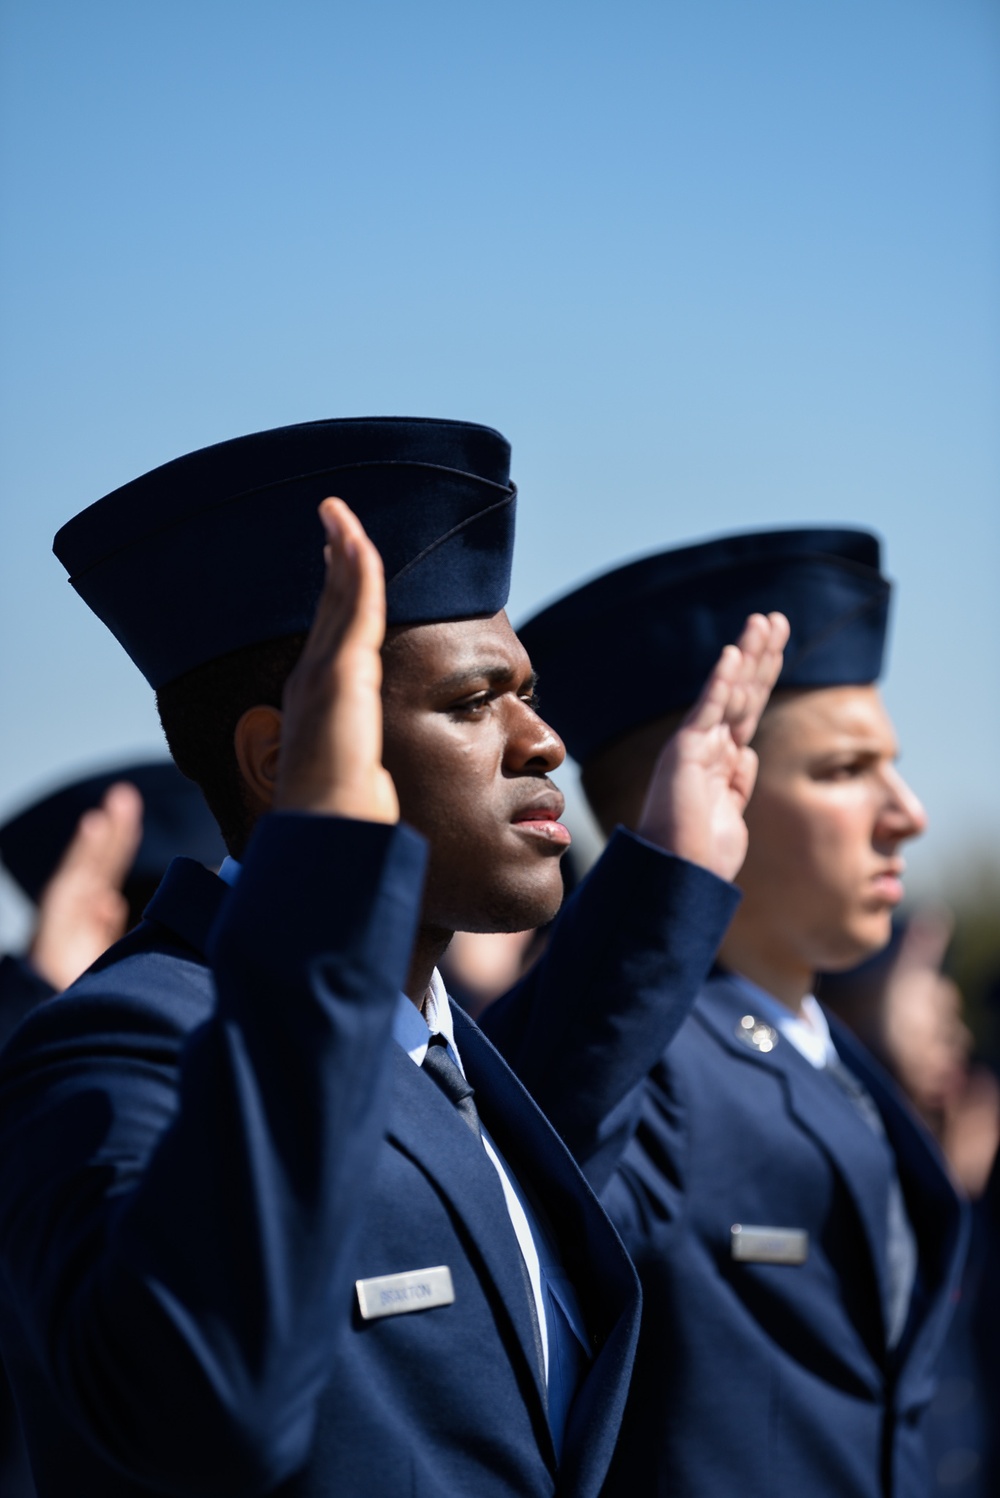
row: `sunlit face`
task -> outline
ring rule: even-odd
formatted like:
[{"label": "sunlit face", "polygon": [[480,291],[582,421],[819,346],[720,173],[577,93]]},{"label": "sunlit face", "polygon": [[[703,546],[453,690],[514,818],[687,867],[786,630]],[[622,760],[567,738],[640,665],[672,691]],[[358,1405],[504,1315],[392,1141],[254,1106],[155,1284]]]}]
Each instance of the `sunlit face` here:
[{"label": "sunlit face", "polygon": [[561,904],[563,889],[558,860],[571,839],[559,821],[564,799],[547,778],[566,755],[561,740],[539,717],[534,708],[534,678],[528,657],[503,612],[489,618],[402,627],[391,631],[384,650],[385,764],[395,781],[403,818],[428,838],[431,848],[424,902],[423,924],[445,931],[521,931],[549,920]]},{"label": "sunlit face", "polygon": [[891,723],[875,686],[844,686],[781,694],[768,709],[755,742],[760,761],[757,785],[747,811],[750,850],[737,882],[745,893],[733,927],[758,956],[773,968],[835,971],[852,966],[884,945],[889,939],[892,912],[903,897],[901,844],[925,829],[924,809],[896,769],[897,743]]}]

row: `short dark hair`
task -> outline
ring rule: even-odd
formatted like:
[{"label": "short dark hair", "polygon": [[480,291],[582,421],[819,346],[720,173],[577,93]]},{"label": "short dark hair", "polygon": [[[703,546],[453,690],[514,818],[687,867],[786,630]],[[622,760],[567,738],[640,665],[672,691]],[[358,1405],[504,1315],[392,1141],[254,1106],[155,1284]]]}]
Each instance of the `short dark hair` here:
[{"label": "short dark hair", "polygon": [[160,688],[156,694],[157,709],[170,752],[180,771],[200,787],[232,857],[241,857],[256,816],[235,757],[234,738],[236,726],[245,712],[255,705],[281,707],[284,685],[300,655],[306,639],[304,632],[241,648],[198,667]]},{"label": "short dark hair", "polygon": [[608,837],[619,823],[634,828],[643,806],[647,790],[662,747],[678,728],[686,715],[687,708],[659,716],[621,736],[586,760],[581,769],[581,783],[588,802],[604,832]]}]

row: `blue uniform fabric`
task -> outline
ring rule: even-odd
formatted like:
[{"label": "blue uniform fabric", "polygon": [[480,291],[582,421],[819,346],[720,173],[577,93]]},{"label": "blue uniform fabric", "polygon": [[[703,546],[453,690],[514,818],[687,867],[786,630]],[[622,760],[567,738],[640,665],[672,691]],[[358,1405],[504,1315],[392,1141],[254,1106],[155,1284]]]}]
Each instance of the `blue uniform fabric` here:
[{"label": "blue uniform fabric", "polygon": [[[640,1127],[604,1197],[632,1252],[648,1295],[647,1333],[612,1492],[642,1475],[649,1492],[758,1498],[777,1493],[807,1493],[813,1498],[911,1498],[928,1493],[930,1479],[921,1424],[935,1386],[935,1369],[959,1280],[964,1240],[964,1214],[931,1142],[890,1083],[841,1027],[831,1024],[838,1054],[878,1103],[919,1246],[918,1278],[908,1328],[894,1354],[885,1345],[889,1290],[886,1225],[891,1156],[838,1086],[782,1040],[769,1053],[754,1049],[735,1035],[747,1001],[742,986],[721,972],[708,983],[691,1018],[649,1079]],[[730,1233],[733,1223],[806,1229],[810,1255],[803,1266],[733,1262]],[[669,1326],[673,1347],[669,1371],[663,1365],[662,1337]]]},{"label": "blue uniform fabric", "polygon": [[[20,1021],[40,1003],[52,997],[56,990],[24,959],[9,954],[0,959],[0,1047],[5,1043]],[[0,1362],[0,1495],[4,1498],[34,1498],[35,1492],[16,1408],[4,1368]]]},{"label": "blue uniform fabric", "polygon": [[543,957],[520,984],[486,1010],[479,1021],[599,1188],[612,1173],[633,1131],[636,1111],[651,1063],[670,1043],[691,1010],[741,896],[735,886],[619,827],[596,865],[560,911]]},{"label": "blue uniform fabric", "polygon": [[9,954],[0,959],[0,1047],[4,1044],[22,1019],[39,1004],[53,996],[55,991],[52,985],[35,970],[25,958]]},{"label": "blue uniform fabric", "polygon": [[[517,1246],[493,1166],[447,1099],[390,1038],[420,905],[424,843],[407,829],[277,814],[257,828],[236,890],[186,859],[174,863],[143,922],[77,984],[23,1025],[0,1066],[0,1340],[25,1419],[40,1498],[138,1498],[142,1495],[409,1495],[438,1498],[599,1493],[621,1419],[638,1325],[638,1284],[621,1244],[564,1146],[485,1037],[456,1010],[456,1038],[483,1120],[524,1188],[544,1213],[582,1304],[594,1357],[572,1409],[557,1476]],[[355,1279],[448,1264],[457,1294],[452,1305],[363,1323],[357,1314]],[[726,885],[660,856],[681,895],[686,878],[718,895],[673,975],[677,1006],[690,1005],[736,898]],[[662,915],[642,929],[649,963],[670,932]],[[522,1000],[544,1003],[554,970],[549,966]],[[607,866],[614,881],[629,870],[621,859]]]},{"label": "blue uniform fabric", "polygon": [[990,1400],[979,1363],[977,1342],[984,1323],[979,1295],[986,1275],[995,1275],[996,1247],[987,1243],[982,1200],[972,1203],[970,1246],[956,1309],[939,1360],[939,1382],[925,1422],[934,1498],[995,1498],[1000,1488],[987,1470],[988,1452],[998,1405],[995,1391]]},{"label": "blue uniform fabric", "polygon": [[[644,1288],[643,1326],[628,1408],[606,1495],[661,1494],[676,1498],[769,1498],[787,1494],[835,1498],[926,1498],[931,1484],[921,1424],[935,1386],[935,1367],[957,1292],[964,1249],[966,1219],[933,1145],[892,1084],[841,1026],[831,1023],[838,1052],[878,1104],[917,1237],[920,1269],[909,1324],[895,1354],[886,1347],[887,1274],[886,1207],[892,1158],[833,1079],[818,1071],[784,1039],[766,1053],[736,1037],[748,1005],[745,986],[717,968],[678,1034],[641,1086],[614,1109],[602,1093],[585,1123],[586,1101],[544,1063],[545,1039],[536,1035],[534,1058],[548,1115],[564,1126],[632,1255]],[[738,1224],[807,1230],[810,1250],[803,1265],[735,1262],[731,1254],[731,1227]],[[635,1068],[648,1067],[661,1037],[650,1022],[645,1043],[633,1029]],[[652,1010],[645,998],[619,1020]],[[549,1054],[566,1049],[552,1036]],[[627,1142],[617,1156],[607,1141]]]},{"label": "blue uniform fabric", "polygon": [[1000,1432],[996,1423],[1000,1406],[1000,1288],[996,1269],[1000,1259],[1000,1158],[998,1154],[985,1193],[972,1203],[970,1247],[962,1282],[958,1306],[942,1352],[940,1384],[928,1416],[929,1451],[935,1479],[934,1498],[995,1498],[1000,1491]]}]

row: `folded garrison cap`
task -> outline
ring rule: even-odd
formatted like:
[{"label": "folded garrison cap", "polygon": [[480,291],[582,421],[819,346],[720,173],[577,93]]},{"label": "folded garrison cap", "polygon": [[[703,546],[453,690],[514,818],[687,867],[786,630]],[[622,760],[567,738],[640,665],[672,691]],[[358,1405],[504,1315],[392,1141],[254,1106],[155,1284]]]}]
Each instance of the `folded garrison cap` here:
[{"label": "folded garrison cap", "polygon": [[891,586],[881,574],[878,538],[860,530],[814,528],[733,535],[648,556],[597,577],[534,616],[517,630],[538,674],[543,715],[564,739],[571,754],[581,763],[616,739],[664,714],[690,706],[724,645],[738,638],[748,613],[782,610],[790,620],[791,636],[778,686],[807,687],[868,683],[880,676]]},{"label": "folded garrison cap", "polygon": [[144,803],[142,840],[128,879],[156,885],[173,858],[184,854],[216,868],[227,854],[221,836],[199,789],[170,762],[152,762],[119,766],[66,785],[24,809],[0,829],[0,855],[7,870],[36,904],[67,848],[84,813],[100,804],[109,787],[125,780],[139,789]]},{"label": "folded garrison cap", "polygon": [[110,629],[155,689],[232,650],[309,629],[324,578],[323,533],[316,509],[324,497],[337,494],[354,509],[382,555],[386,573],[389,624],[417,623],[497,613],[508,599],[516,490],[509,480],[510,446],[497,431],[470,423],[405,418],[374,418],[319,421],[269,430],[211,446],[167,463],[91,505],[58,531],[53,547],[77,591]]}]

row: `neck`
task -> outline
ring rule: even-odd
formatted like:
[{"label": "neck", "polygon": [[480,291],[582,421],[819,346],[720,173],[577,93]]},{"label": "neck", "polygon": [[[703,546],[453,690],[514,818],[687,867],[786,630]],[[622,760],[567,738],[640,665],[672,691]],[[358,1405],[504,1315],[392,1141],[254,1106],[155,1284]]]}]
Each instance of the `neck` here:
[{"label": "neck", "polygon": [[745,977],[776,999],[795,1014],[800,1012],[803,998],[812,992],[814,985],[814,973],[790,954],[767,951],[742,938],[740,933],[730,930],[723,942],[719,952],[719,961],[726,968]]},{"label": "neck", "polygon": [[406,995],[418,1009],[422,1009],[425,997],[428,991],[433,973],[449,944],[454,933],[436,928],[421,926],[418,931],[411,959],[410,970],[405,989]]}]

